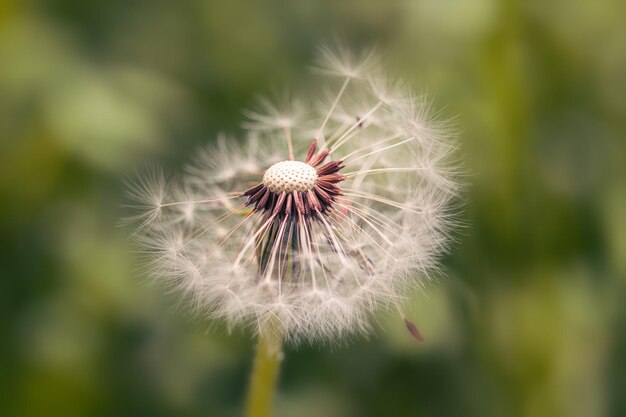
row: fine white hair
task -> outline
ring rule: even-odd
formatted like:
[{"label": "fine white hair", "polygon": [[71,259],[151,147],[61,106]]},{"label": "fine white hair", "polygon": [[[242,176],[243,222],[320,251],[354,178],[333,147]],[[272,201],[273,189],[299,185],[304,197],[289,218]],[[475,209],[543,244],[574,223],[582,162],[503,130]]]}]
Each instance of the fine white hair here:
[{"label": "fine white hair", "polygon": [[[427,99],[412,94],[406,86],[385,76],[375,55],[369,52],[360,58],[341,49],[322,48],[315,71],[326,77],[318,101],[300,101],[283,113],[269,101],[263,101],[259,109],[248,113],[247,134],[242,142],[223,136],[200,152],[181,177],[169,183],[156,169],[136,180],[128,189],[137,209],[131,218],[137,225],[134,237],[148,256],[147,273],[181,293],[187,307],[209,318],[224,320],[228,327],[246,326],[257,332],[278,330],[292,343],[337,340],[344,336],[369,331],[371,314],[376,308],[400,305],[412,289],[423,287],[438,267],[438,259],[447,246],[452,223],[450,203],[458,190],[455,167],[451,159],[455,145],[443,123],[432,120]],[[294,207],[293,212],[264,211],[248,190],[266,192],[262,182],[266,169],[283,160],[303,160],[309,149],[321,152],[336,173],[333,181],[340,193],[329,197],[322,188],[317,211],[313,200]],[[307,182],[272,188],[282,192],[310,187],[315,177],[307,177]]]}]

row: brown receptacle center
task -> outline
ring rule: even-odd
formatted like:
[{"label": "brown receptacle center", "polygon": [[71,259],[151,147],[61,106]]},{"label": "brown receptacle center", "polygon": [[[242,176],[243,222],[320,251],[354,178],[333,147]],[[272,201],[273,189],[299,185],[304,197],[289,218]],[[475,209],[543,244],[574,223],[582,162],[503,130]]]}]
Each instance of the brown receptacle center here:
[{"label": "brown receptacle center", "polygon": [[254,206],[255,212],[269,212],[271,216],[292,217],[297,221],[311,217],[329,211],[338,197],[342,195],[342,190],[338,184],[346,178],[338,172],[343,168],[342,160],[337,160],[324,163],[331,151],[325,150],[317,153],[317,141],[313,140],[303,161],[287,160],[278,162],[269,167],[265,172],[262,181],[257,185],[244,192],[241,196],[248,197],[247,206]]}]

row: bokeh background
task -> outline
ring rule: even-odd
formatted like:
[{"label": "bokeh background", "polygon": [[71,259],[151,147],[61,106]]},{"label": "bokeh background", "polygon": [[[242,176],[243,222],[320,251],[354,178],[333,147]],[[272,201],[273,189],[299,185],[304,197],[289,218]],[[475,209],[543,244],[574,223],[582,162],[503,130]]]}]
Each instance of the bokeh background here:
[{"label": "bokeh background", "polygon": [[461,137],[459,154],[468,174],[460,219],[469,226],[459,230],[453,251],[444,260],[448,276],[423,294],[416,294],[410,312],[426,340],[416,345],[394,314],[379,316],[380,328],[370,340],[355,340],[343,346],[323,346],[287,351],[275,409],[277,416],[558,416],[626,416],[626,3],[620,0],[324,0],[320,1],[4,0],[0,5],[0,416],[239,416],[253,350],[248,334],[229,335],[205,322],[187,318],[173,308],[173,299],[144,284],[136,272],[138,263],[129,246],[128,231],[116,226],[122,210],[123,179],[150,160],[176,169],[200,145],[212,141],[218,132],[241,133],[242,109],[253,105],[256,95],[292,87],[296,91],[312,80],[307,72],[316,47],[338,36],[356,47],[376,43],[386,51],[395,70],[420,90],[429,92],[442,118],[453,119]]}]

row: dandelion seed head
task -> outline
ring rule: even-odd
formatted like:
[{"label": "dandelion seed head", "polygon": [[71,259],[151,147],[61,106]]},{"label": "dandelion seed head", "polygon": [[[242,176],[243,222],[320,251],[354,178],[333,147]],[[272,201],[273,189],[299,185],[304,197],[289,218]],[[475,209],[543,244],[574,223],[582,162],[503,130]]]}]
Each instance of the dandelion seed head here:
[{"label": "dandelion seed head", "polygon": [[334,91],[323,98],[285,106],[262,100],[260,110],[248,112],[247,134],[242,141],[221,134],[215,143],[203,149],[176,182],[166,182],[162,174],[153,170],[128,188],[137,212],[131,219],[137,223],[136,240],[149,259],[146,272],[182,295],[188,308],[208,318],[226,321],[228,328],[243,326],[260,333],[269,327],[279,329],[290,343],[334,341],[353,334],[370,332],[370,315],[377,309],[402,304],[410,290],[421,288],[439,271],[438,258],[448,248],[451,225],[450,203],[458,191],[455,169],[449,158],[455,147],[444,124],[432,119],[429,101],[410,92],[404,84],[384,76],[379,60],[371,53],[358,57],[342,47],[321,50],[316,72],[334,76],[322,91]]}]

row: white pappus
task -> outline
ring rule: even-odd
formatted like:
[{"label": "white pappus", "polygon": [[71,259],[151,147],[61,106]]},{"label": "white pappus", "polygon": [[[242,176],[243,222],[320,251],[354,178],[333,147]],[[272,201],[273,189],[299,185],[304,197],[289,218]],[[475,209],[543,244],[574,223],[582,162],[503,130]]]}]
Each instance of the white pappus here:
[{"label": "white pappus", "polygon": [[[180,291],[193,310],[213,319],[223,319],[229,327],[243,325],[259,332],[277,328],[290,343],[338,340],[346,335],[368,331],[371,313],[379,307],[400,306],[408,293],[428,281],[447,245],[451,219],[450,201],[457,194],[456,169],[450,158],[455,146],[442,123],[431,120],[428,102],[384,75],[373,53],[357,59],[341,50],[321,49],[317,70],[331,93],[317,102],[293,104],[285,113],[265,100],[260,111],[248,112],[247,135],[242,142],[222,137],[201,151],[179,180],[168,183],[158,172],[139,178],[127,189],[138,210],[132,219],[137,225],[135,237],[149,256],[148,273]],[[411,322],[405,321],[415,337],[420,337]]]}]

